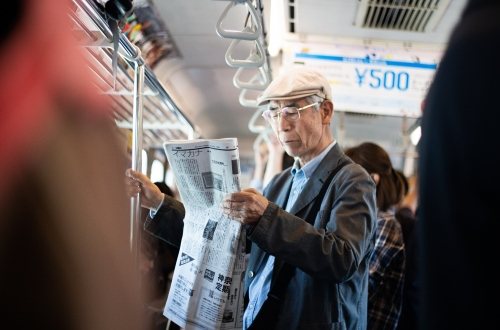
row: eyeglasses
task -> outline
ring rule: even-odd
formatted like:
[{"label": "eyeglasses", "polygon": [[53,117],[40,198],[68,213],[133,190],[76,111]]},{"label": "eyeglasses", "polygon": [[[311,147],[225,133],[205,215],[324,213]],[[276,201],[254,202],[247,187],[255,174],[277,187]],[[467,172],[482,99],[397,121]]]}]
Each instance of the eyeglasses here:
[{"label": "eyeglasses", "polygon": [[312,107],[321,103],[322,102],[317,102],[310,104],[300,108],[294,107],[285,107],[280,110],[273,110],[269,109],[263,112],[262,115],[268,122],[272,124],[276,124],[280,122],[282,115],[284,119],[290,122],[294,122],[300,119],[300,112],[308,108]]}]

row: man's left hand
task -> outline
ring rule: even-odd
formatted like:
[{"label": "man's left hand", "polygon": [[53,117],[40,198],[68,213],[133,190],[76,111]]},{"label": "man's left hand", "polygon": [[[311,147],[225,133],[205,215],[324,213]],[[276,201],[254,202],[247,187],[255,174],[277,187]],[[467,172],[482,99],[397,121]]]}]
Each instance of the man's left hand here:
[{"label": "man's left hand", "polygon": [[261,194],[256,190],[252,188],[248,188],[238,192],[232,193],[226,196],[222,203],[224,213],[231,218],[240,222],[243,224],[255,224],[263,214],[269,203],[269,201]]}]

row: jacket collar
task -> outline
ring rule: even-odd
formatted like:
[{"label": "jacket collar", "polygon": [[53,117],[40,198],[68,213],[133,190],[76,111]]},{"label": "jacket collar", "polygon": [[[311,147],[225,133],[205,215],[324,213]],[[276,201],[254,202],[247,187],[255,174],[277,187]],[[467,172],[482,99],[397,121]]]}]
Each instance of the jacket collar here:
[{"label": "jacket collar", "polygon": [[[323,185],[330,175],[340,164],[341,160],[346,157],[337,143],[336,143],[326,155],[313,173],[293,206],[290,210],[290,213],[296,214],[315,199],[320,192]],[[288,197],[288,194],[280,196],[279,205],[284,205],[284,203]],[[291,175],[290,178],[287,182],[288,191],[291,186]],[[330,164],[336,164],[333,166]]]}]

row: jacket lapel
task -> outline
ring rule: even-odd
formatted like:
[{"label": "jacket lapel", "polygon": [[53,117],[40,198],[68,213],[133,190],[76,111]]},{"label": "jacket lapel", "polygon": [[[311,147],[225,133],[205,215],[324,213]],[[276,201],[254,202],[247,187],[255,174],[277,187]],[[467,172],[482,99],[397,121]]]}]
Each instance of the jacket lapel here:
[{"label": "jacket lapel", "polygon": [[286,188],[281,190],[282,191],[277,198],[275,203],[283,209],[285,209],[291,189],[292,185],[293,177],[290,172],[288,176],[288,177],[282,187]]},{"label": "jacket lapel", "polygon": [[[279,193],[277,190],[277,196],[274,198],[270,197],[273,202],[277,205],[284,209],[285,209],[289,194],[291,189],[292,183],[292,176],[289,170],[288,172],[284,173],[284,177],[280,180],[275,183],[276,189],[279,189]],[[260,267],[263,259],[265,255],[265,252],[259,248],[257,244],[252,243],[252,252],[249,259],[248,264],[248,268],[256,272]],[[274,195],[275,191],[273,191],[269,194]],[[285,189],[280,189],[279,187],[283,187]]]},{"label": "jacket lapel", "polygon": [[340,164],[341,160],[344,156],[337,142],[323,159],[317,168],[312,174],[290,211],[290,213],[295,214],[299,213],[302,209],[313,201],[319,194],[323,185],[330,175]]}]

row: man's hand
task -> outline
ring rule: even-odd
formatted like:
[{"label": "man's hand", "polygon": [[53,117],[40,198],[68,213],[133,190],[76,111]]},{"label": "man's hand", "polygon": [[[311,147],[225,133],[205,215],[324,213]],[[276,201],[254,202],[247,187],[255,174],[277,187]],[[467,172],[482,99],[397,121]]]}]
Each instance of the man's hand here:
[{"label": "man's hand", "polygon": [[245,189],[240,192],[236,192],[228,195],[223,201],[222,205],[224,213],[233,219],[245,224],[253,224],[257,222],[263,214],[269,203],[267,199],[255,189],[249,188],[250,189]]},{"label": "man's hand", "polygon": [[127,169],[125,182],[126,182],[127,193],[129,197],[134,197],[138,195],[136,194],[142,193],[141,198],[141,206],[150,209],[156,209],[161,203],[164,197],[162,192],[160,190],[148,177],[143,174],[139,172],[134,171],[131,169]]}]

